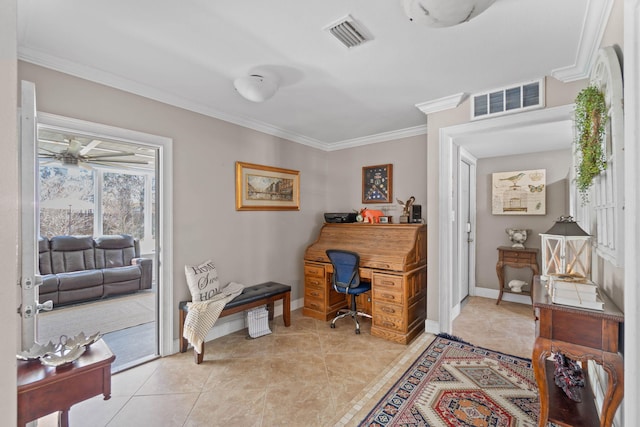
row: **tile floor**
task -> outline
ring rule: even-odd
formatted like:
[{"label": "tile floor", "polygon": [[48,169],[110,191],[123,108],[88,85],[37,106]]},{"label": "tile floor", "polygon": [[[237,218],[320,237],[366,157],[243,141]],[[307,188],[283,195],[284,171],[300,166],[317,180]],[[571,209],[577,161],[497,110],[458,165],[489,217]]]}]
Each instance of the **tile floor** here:
[{"label": "tile floor", "polygon": [[[362,335],[355,335],[351,318],[339,321],[336,329],[330,329],[329,323],[303,317],[300,309],[292,312],[292,327],[285,328],[280,316],[270,325],[273,333],[254,340],[246,338],[246,330],[220,338],[206,344],[205,361],[200,365],[195,365],[192,351],[156,360],[112,376],[112,398],[107,401],[97,397],[73,406],[69,416],[71,427],[129,426],[311,426],[356,425],[386,389],[385,384],[396,379],[434,337],[429,334],[420,335],[408,347],[370,336],[370,321],[362,320]],[[453,334],[473,344],[529,358],[535,336],[532,306],[505,302],[496,307],[495,300],[471,297],[454,323]],[[38,426],[56,426],[56,415],[52,414],[39,420]]]}]

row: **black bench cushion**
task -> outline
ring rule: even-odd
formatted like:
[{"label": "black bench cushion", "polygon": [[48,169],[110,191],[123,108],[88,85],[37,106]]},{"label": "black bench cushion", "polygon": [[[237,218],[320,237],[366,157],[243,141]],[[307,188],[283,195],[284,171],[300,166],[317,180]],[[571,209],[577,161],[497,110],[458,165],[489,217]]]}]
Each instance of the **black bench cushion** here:
[{"label": "black bench cushion", "polygon": [[[225,305],[225,309],[229,309],[265,298],[277,295],[291,291],[291,286],[273,282],[267,282],[261,284],[245,287],[242,293]],[[188,311],[187,304],[190,301],[183,301],[179,303],[179,309],[182,310]]]}]

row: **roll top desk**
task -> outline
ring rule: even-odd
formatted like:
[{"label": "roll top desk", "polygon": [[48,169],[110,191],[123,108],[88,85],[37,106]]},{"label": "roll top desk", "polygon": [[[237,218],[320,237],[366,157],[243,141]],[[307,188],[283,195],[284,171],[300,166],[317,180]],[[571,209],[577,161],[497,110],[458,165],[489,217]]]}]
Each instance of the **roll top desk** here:
[{"label": "roll top desk", "polygon": [[347,305],[346,295],[335,292],[331,285],[332,266],[326,254],[326,249],[338,249],[356,252],[360,257],[360,280],[370,281],[372,286],[369,305],[372,318],[371,334],[398,343],[407,344],[424,329],[426,317],[426,291],[427,287],[426,270],[426,224],[366,224],[361,223],[333,224],[326,223],[321,229],[317,240],[306,249],[304,259],[305,292],[303,314],[320,320],[327,321],[335,317],[337,311]]}]

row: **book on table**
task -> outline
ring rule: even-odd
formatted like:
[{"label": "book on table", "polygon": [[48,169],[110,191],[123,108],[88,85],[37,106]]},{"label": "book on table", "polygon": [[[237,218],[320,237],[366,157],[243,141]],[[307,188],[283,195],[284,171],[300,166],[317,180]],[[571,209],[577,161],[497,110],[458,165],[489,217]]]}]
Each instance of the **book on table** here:
[{"label": "book on table", "polygon": [[551,281],[551,295],[553,303],[558,304],[598,310],[604,310],[604,304],[599,295],[597,284],[588,279],[582,278],[561,276],[559,277],[553,277]]}]

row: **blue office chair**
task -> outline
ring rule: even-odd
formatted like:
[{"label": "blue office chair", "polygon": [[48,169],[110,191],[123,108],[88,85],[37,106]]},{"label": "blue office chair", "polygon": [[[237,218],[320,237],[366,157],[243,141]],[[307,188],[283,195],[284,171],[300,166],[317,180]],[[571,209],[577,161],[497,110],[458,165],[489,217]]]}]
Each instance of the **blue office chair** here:
[{"label": "blue office chair", "polygon": [[358,311],[356,305],[356,296],[366,292],[372,289],[370,283],[360,283],[359,271],[359,254],[350,251],[330,249],[326,253],[333,266],[332,285],[335,291],[345,294],[351,295],[351,309],[342,309],[338,311],[338,315],[331,321],[331,328],[335,328],[335,323],[337,320],[350,315],[354,320],[356,324],[355,334],[360,334],[360,325],[358,320],[358,316],[372,318],[368,314]]}]

